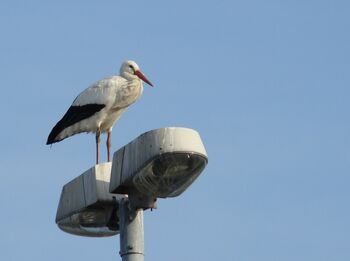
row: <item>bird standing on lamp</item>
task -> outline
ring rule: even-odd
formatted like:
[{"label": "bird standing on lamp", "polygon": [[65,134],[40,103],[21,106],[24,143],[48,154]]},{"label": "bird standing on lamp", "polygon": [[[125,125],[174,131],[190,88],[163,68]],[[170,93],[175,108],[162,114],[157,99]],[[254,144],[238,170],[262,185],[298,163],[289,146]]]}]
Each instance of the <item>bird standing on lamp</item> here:
[{"label": "bird standing on lamp", "polygon": [[46,144],[52,144],[60,141],[73,135],[84,132],[91,132],[96,133],[96,164],[99,164],[99,146],[101,133],[107,132],[107,140],[106,144],[108,161],[110,161],[111,133],[113,125],[120,117],[124,111],[142,95],[143,89],[143,85],[142,81],[146,82],[148,85],[153,86],[140,70],[139,66],[133,61],[125,61],[120,68],[120,75],[101,80],[91,86],[78,95],[68,110],[59,122],[54,126],[49,135]]}]

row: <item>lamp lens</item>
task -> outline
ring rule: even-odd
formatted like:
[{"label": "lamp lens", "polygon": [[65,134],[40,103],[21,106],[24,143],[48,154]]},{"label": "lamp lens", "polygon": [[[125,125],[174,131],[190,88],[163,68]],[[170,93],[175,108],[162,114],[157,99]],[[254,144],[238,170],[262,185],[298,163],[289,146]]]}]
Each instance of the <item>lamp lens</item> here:
[{"label": "lamp lens", "polygon": [[134,177],[133,181],[138,191],[144,194],[151,195],[162,198],[169,197],[174,197],[179,195],[190,186],[195,179],[199,176],[207,163],[207,158],[203,157],[205,156],[189,153],[167,153],[160,155],[149,163],[144,169]]}]

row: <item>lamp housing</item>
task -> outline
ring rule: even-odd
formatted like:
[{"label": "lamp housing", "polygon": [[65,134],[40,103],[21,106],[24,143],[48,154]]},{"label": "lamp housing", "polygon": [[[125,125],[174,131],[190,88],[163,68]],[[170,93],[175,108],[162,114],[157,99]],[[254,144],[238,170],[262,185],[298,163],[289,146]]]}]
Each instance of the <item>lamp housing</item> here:
[{"label": "lamp housing", "polygon": [[68,233],[82,236],[99,237],[113,236],[119,233],[119,227],[117,213],[118,201],[125,196],[119,195],[114,195],[109,192],[109,184],[111,169],[111,163],[105,163],[96,165],[68,183],[63,187],[56,216],[56,222],[60,229]]},{"label": "lamp housing", "polygon": [[139,198],[142,202],[142,198],[154,199],[159,198],[176,197],[183,193],[194,181],[202,172],[208,162],[207,154],[198,132],[192,129],[187,128],[169,127],[154,130],[144,133],[114,153],[111,177],[109,191],[112,193],[129,194],[130,198]]}]

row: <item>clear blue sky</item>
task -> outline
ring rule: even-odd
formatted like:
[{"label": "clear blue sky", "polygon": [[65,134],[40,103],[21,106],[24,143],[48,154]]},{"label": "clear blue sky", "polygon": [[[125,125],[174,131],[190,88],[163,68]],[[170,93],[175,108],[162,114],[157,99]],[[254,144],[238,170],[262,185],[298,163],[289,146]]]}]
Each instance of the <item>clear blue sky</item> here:
[{"label": "clear blue sky", "polygon": [[113,130],[113,152],[146,130],[169,126],[192,127],[200,132],[209,155],[209,164],[202,176],[179,198],[158,201],[158,210],[145,213],[146,260],[172,260],[309,261],[350,260],[350,137],[349,106],[350,90],[350,31],[349,1],[314,0],[296,1],[181,1],[50,1],[1,1],[0,6],[0,32],[1,110],[0,255],[0,260],[119,260],[119,237],[92,239],[69,235],[59,230],[54,221],[62,186],[94,164],[94,136],[85,134],[78,135],[50,147],[45,145],[47,135],[69,106],[77,94],[95,81],[118,72],[121,62],[126,59],[135,59],[156,87],[145,87],[143,97],[125,113]]}]

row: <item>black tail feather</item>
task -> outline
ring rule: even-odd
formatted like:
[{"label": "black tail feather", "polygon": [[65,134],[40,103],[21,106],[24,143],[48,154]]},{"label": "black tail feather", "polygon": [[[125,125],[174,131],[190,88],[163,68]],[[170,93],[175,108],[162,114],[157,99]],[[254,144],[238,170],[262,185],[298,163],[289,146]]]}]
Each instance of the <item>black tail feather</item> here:
[{"label": "black tail feather", "polygon": [[47,145],[52,144],[56,142],[58,142],[64,139],[57,139],[57,136],[66,128],[78,122],[90,117],[104,108],[106,106],[103,104],[86,104],[88,105],[76,106],[71,106],[59,122],[54,126],[49,135],[46,143]]}]

